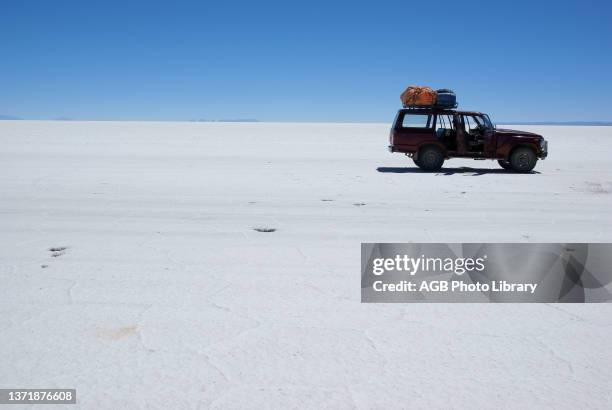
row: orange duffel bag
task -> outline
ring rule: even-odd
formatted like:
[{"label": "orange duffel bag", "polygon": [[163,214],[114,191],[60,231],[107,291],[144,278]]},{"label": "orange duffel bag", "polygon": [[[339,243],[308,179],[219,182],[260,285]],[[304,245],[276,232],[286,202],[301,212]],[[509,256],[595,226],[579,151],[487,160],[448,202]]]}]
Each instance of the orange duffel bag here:
[{"label": "orange duffel bag", "polygon": [[410,86],[401,94],[400,98],[403,106],[430,106],[436,104],[437,95],[436,91],[429,87]]}]

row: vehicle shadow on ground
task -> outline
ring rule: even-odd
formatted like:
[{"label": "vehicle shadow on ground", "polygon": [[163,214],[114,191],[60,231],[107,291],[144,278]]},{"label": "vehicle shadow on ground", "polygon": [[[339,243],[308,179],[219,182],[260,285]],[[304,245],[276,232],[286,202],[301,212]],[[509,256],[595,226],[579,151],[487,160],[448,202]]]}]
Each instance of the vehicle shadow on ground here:
[{"label": "vehicle shadow on ground", "polygon": [[[417,174],[421,173],[426,174],[433,174],[445,176],[457,174],[465,174],[471,176],[479,176],[487,174],[501,174],[514,175],[521,174],[516,172],[502,169],[478,168],[465,167],[451,168],[443,168],[438,171],[424,171],[417,167],[378,167],[376,171],[383,173],[412,173]],[[537,171],[532,171],[526,174],[541,174]]]}]

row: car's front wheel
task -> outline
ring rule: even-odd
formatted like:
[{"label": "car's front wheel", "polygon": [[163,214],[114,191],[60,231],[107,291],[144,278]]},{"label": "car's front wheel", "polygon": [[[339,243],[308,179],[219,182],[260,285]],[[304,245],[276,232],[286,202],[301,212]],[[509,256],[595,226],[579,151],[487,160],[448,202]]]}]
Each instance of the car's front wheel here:
[{"label": "car's front wheel", "polygon": [[514,171],[519,172],[530,172],[535,166],[537,162],[537,157],[533,150],[527,147],[519,147],[513,151],[510,157],[510,163]]},{"label": "car's front wheel", "polygon": [[417,160],[414,162],[422,169],[428,171],[434,171],[439,170],[442,166],[444,162],[444,156],[440,148],[436,146],[426,146],[419,151]]},{"label": "car's front wheel", "polygon": [[507,170],[511,170],[513,169],[511,164],[509,161],[503,160],[498,160],[498,164],[504,169]]}]

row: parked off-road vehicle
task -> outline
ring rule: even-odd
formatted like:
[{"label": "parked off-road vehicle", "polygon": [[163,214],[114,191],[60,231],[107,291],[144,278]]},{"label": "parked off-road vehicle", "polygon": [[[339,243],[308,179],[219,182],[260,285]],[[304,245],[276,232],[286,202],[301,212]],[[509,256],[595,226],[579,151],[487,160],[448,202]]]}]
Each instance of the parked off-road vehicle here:
[{"label": "parked off-road vehicle", "polygon": [[488,115],[478,112],[436,108],[400,108],[391,130],[389,151],[404,153],[413,159],[414,163],[423,170],[434,171],[441,168],[446,158],[465,158],[497,160],[502,168],[519,172],[530,172],[535,166],[538,159],[544,159],[548,156],[547,141],[540,135],[529,132],[505,129],[498,129],[492,123]]}]

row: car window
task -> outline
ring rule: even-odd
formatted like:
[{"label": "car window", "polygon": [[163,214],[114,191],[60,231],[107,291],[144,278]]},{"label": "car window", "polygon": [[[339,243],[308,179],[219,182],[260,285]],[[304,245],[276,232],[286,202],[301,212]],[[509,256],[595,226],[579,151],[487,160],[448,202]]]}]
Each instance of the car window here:
[{"label": "car window", "polygon": [[414,114],[406,113],[402,121],[402,128],[430,128],[432,124],[431,115],[423,114]]},{"label": "car window", "polygon": [[453,122],[451,116],[446,114],[439,114],[437,117],[437,123],[436,127],[439,129],[453,129]]},{"label": "car window", "polygon": [[479,115],[481,116],[476,116],[475,118],[479,124],[485,128],[492,129],[493,127],[487,115]]},{"label": "car window", "polygon": [[464,122],[467,130],[470,131],[475,129],[478,128],[478,123],[473,116],[469,115],[465,115],[464,118]]}]

